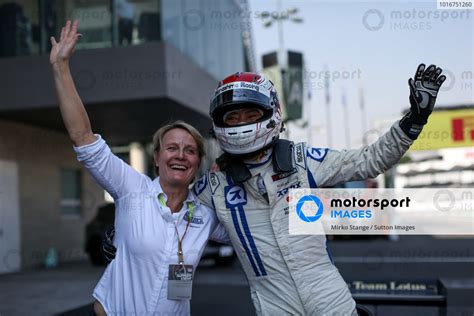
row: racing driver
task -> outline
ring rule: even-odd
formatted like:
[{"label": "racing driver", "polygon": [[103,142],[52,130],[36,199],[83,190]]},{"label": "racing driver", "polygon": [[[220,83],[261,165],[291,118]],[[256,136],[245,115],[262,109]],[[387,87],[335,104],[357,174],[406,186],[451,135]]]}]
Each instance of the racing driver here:
[{"label": "racing driver", "polygon": [[216,160],[221,170],[216,172],[210,171],[195,183],[194,190],[202,202],[216,209],[218,218],[226,228],[250,284],[253,302],[258,315],[306,314],[317,315],[356,315],[355,303],[346,284],[328,254],[325,235],[289,235],[288,204],[289,188],[312,188],[333,186],[339,183],[376,177],[397,163],[420,133],[433,109],[439,89],[446,77],[441,74],[442,70],[433,64],[427,68],[422,63],[418,68],[414,78],[409,80],[411,109],[402,119],[394,124],[388,132],[371,145],[357,150],[336,151],[325,148],[315,148],[302,143],[294,144],[290,141],[278,139],[283,127],[280,107],[276,91],[272,83],[263,76],[253,73],[235,73],[220,82],[211,100],[210,112],[213,122],[213,132],[224,154]]}]

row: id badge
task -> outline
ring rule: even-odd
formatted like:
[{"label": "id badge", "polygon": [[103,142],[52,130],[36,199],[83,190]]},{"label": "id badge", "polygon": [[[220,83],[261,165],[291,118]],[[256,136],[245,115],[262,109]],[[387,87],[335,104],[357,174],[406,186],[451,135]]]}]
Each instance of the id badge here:
[{"label": "id badge", "polygon": [[168,290],[167,297],[170,300],[178,300],[191,299],[192,293],[193,267],[192,265],[171,264],[169,267]]}]

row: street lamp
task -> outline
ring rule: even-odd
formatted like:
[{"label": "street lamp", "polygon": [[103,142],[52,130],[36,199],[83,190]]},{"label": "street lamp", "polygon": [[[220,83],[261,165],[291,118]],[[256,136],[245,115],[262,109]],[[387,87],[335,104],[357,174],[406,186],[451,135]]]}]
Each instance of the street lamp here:
[{"label": "street lamp", "polygon": [[284,50],[284,43],[282,23],[284,21],[290,21],[296,23],[302,23],[303,21],[302,17],[295,16],[299,11],[299,9],[295,7],[291,7],[283,11],[281,8],[281,0],[278,0],[277,5],[278,7],[276,12],[271,13],[267,11],[262,12],[257,16],[262,19],[264,28],[270,28],[276,22],[278,29],[278,35],[279,43],[278,60],[280,65],[283,69],[286,68],[286,60]]},{"label": "street lamp", "polygon": [[[271,12],[265,11],[260,13],[258,17],[262,19],[263,25],[265,28],[269,28],[275,23],[277,24],[278,36],[279,47],[277,56],[278,63],[282,72],[282,77],[286,71],[288,67],[287,58],[284,47],[283,29],[282,22],[285,21],[290,21],[296,23],[303,23],[303,18],[295,16],[298,12],[298,8],[294,7],[289,8],[283,11],[281,8],[281,0],[277,0],[277,11]],[[289,138],[289,127],[286,130],[287,135],[285,136]]]}]

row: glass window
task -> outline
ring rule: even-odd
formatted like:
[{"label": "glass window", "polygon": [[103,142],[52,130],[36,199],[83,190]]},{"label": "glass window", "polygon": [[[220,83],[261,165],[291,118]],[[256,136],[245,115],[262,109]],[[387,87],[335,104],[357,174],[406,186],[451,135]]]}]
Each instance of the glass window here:
[{"label": "glass window", "polygon": [[238,5],[235,1],[227,0],[162,0],[162,32],[163,40],[175,47],[218,79],[235,72],[244,70],[244,50],[242,38],[242,33],[248,30],[249,26],[243,22],[243,17],[249,12],[244,12],[243,7]]},{"label": "glass window", "polygon": [[159,4],[158,0],[76,0],[72,1],[64,1],[65,5],[64,9],[65,15],[61,21],[66,21],[67,19],[78,20],[79,24],[79,30],[83,35],[78,45],[78,49],[96,48],[134,45],[152,41],[159,41],[161,32],[160,27]]},{"label": "glass window", "polygon": [[[138,1],[129,1],[134,7],[134,25],[132,37],[132,44],[139,44],[147,42],[161,41],[161,21],[159,9],[160,7],[160,1],[156,0],[144,0]],[[121,33],[128,31],[124,30],[120,23],[123,19],[118,9],[116,12],[118,27],[117,26],[118,34],[118,45],[122,46],[127,44],[122,40],[123,36]],[[123,0],[114,0],[120,2],[127,2]]]},{"label": "glass window", "polygon": [[60,209],[61,215],[81,215],[81,184],[80,177],[81,173],[80,170],[70,169],[61,169],[60,174],[61,196],[60,205]]},{"label": "glass window", "polygon": [[134,45],[163,40],[174,46],[200,66],[208,71],[217,79],[244,69],[244,49],[241,34],[250,27],[245,25],[242,18],[247,13],[238,1],[230,0],[63,0],[0,0],[0,56],[17,56],[43,53],[47,55],[51,48],[50,37],[54,36],[58,39],[60,31],[66,20],[79,20],[79,31],[83,36],[77,44],[77,49],[88,49]]},{"label": "glass window", "polygon": [[14,1],[0,0],[0,57],[23,56],[39,53],[39,32],[38,1],[30,0]]},{"label": "glass window", "polygon": [[86,1],[80,0],[71,0],[62,2],[64,6],[62,9],[60,21],[60,26],[62,26],[66,20],[78,20],[79,26],[79,31],[83,36],[77,44],[77,49],[112,47],[111,25],[112,17],[110,7],[110,0],[90,0]]}]

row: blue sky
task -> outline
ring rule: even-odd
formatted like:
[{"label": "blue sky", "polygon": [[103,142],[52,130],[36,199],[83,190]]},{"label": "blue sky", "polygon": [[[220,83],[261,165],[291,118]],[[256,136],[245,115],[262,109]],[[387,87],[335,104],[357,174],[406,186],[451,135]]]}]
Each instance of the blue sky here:
[{"label": "blue sky", "polygon": [[[313,77],[320,76],[326,65],[335,75],[331,80],[331,104],[333,147],[338,148],[344,147],[345,141],[341,126],[343,114],[341,103],[342,88],[346,90],[349,115],[352,119],[350,124],[352,148],[359,144],[362,135],[361,114],[359,108],[359,86],[363,89],[368,122],[389,117],[398,117],[403,110],[409,108],[407,80],[415,71],[420,62],[436,64],[449,71],[444,90],[440,93],[437,104],[443,106],[473,103],[473,85],[472,80],[474,52],[473,46],[474,10],[437,10],[435,1],[410,2],[406,1],[299,1],[281,0],[281,8],[297,7],[305,23],[299,24],[284,21],[284,48],[303,52],[307,71]],[[276,26],[264,28],[260,19],[254,18],[257,13],[263,11],[277,11],[277,0],[250,0],[256,55],[261,69],[260,56],[265,53],[276,50],[279,46]],[[306,86],[311,87],[312,97],[311,101],[313,126],[325,128],[326,114],[324,100],[323,80],[316,78],[309,81]],[[315,127],[314,145],[327,145],[325,136],[319,138]],[[349,78],[339,79],[335,77],[349,74]]]}]

